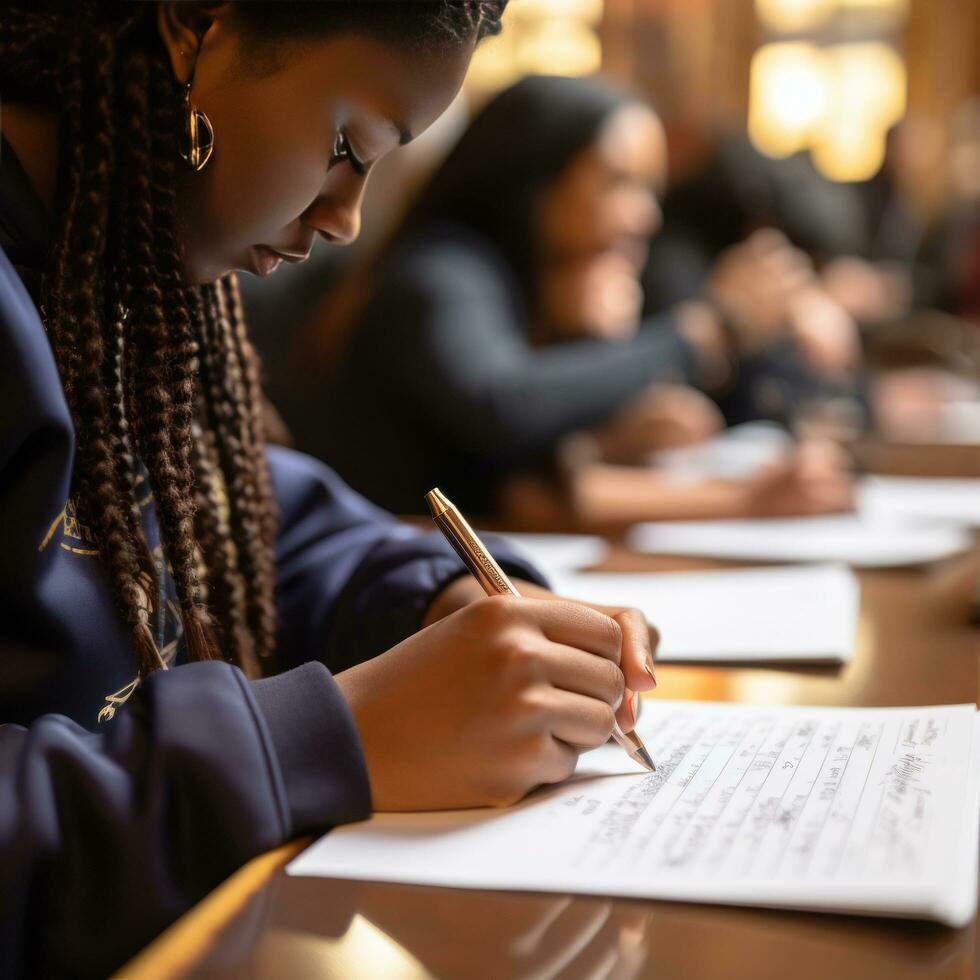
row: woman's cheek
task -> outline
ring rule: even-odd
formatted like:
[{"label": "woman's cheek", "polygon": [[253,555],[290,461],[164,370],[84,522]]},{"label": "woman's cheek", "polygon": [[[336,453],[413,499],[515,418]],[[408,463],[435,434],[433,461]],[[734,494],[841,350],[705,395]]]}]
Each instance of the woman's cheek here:
[{"label": "woman's cheek", "polygon": [[264,165],[258,165],[250,169],[241,182],[228,180],[219,190],[220,225],[228,232],[228,238],[247,247],[259,244],[266,244],[276,247],[287,247],[296,243],[290,239],[288,228],[297,220],[316,198],[322,186],[322,175],[309,169],[298,173],[294,167],[284,168],[281,161],[270,160]]}]

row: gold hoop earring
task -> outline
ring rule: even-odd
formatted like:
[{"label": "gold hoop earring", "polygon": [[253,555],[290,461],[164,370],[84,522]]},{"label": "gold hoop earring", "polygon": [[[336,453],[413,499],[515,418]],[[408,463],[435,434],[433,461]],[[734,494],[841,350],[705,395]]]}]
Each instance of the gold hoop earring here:
[{"label": "gold hoop earring", "polygon": [[190,100],[191,83],[188,83],[185,90],[184,105],[184,131],[183,138],[179,151],[183,159],[196,171],[202,171],[212,155],[214,144],[214,133],[212,125],[206,114],[193,105]]}]

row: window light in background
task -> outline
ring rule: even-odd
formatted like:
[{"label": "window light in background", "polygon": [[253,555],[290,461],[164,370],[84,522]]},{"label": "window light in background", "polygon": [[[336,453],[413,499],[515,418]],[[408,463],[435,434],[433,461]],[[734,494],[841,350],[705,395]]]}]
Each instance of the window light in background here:
[{"label": "window light in background", "polygon": [[784,157],[810,146],[815,132],[827,115],[830,90],[827,59],[821,49],[809,42],[781,42],[764,45],[755,52],[750,67],[749,135],[759,151],[774,157]]},{"label": "window light in background", "polygon": [[881,13],[898,20],[904,19],[908,12],[909,0],[837,0],[838,7],[845,9],[858,9],[877,14]]},{"label": "window light in background", "polygon": [[593,74],[602,67],[601,44],[597,29],[603,14],[603,0],[521,0],[508,6],[503,17],[504,30],[501,35],[484,42],[476,52],[468,78],[469,84],[477,89],[492,90],[500,88],[525,75],[539,73],[577,76]]},{"label": "window light in background", "polygon": [[830,109],[815,132],[812,150],[814,163],[823,174],[832,180],[851,181],[870,178],[878,171],[884,159],[887,131],[901,119],[905,111],[906,77],[904,63],[896,51],[883,43],[867,42],[838,45],[827,49],[831,91]]},{"label": "window light in background", "polygon": [[841,181],[866,180],[878,170],[883,159],[887,131],[902,118],[905,110],[906,76],[904,62],[894,49],[881,42],[847,43],[820,48],[808,42],[777,42],[761,46],[753,57],[750,73],[749,135],[759,151],[778,158],[811,148],[814,163],[827,178]]},{"label": "window light in background", "polygon": [[756,0],[757,15],[761,23],[774,32],[787,34],[810,30],[822,24],[836,8],[836,0]]},{"label": "window light in background", "polygon": [[756,13],[761,24],[770,31],[781,34],[803,33],[822,27],[834,14],[842,12],[865,16],[879,21],[896,22],[903,20],[908,11],[908,0],[755,0]]}]

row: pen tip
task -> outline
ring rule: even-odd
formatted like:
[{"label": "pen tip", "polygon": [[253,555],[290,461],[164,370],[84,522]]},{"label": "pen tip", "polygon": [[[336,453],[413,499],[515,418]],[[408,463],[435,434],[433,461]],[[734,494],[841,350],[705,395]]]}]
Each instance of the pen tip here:
[{"label": "pen tip", "polygon": [[434,517],[444,513],[449,509],[447,500],[442,492],[438,488],[434,488],[424,495],[431,514]]},{"label": "pen tip", "polygon": [[635,751],[639,762],[650,772],[656,772],[656,767],[650,755],[645,747],[640,747]]}]

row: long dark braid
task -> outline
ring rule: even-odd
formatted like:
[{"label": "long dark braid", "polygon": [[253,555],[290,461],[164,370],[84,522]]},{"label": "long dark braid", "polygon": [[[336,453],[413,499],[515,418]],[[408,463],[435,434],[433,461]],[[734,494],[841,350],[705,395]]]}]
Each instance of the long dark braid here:
[{"label": "long dark braid", "polygon": [[[165,153],[160,133],[173,134],[179,130],[178,101],[151,83],[152,71],[134,93],[146,93],[144,104],[135,108],[149,123],[147,131],[132,141],[131,169],[125,176],[134,186],[129,280],[133,287],[127,325],[139,371],[133,373],[137,409],[134,421],[137,443],[154,495],[164,551],[170,563],[180,605],[190,659],[209,659],[217,656],[197,570],[202,557],[194,535],[194,473],[191,465],[193,437],[192,426],[197,396],[197,347],[188,292],[181,280],[181,261],[174,234],[176,165],[172,142]],[[158,215],[169,215],[169,221],[159,222]]]},{"label": "long dark braid", "polygon": [[[255,548],[255,542],[238,540],[236,529],[236,543],[240,549],[254,547],[253,558],[259,582],[274,575],[273,557],[278,523],[270,476],[262,448],[265,439],[263,401],[260,377],[260,361],[247,335],[243,307],[236,275],[229,275],[222,280],[225,297],[225,308],[235,355],[241,366],[245,397],[239,403],[247,436],[244,447],[250,458],[246,468],[247,473],[254,474],[258,492],[253,497],[254,509],[250,517],[260,546]],[[259,655],[268,657],[274,649],[277,620],[275,603],[258,592],[250,608],[253,612],[250,624],[253,630]]]},{"label": "long dark braid", "polygon": [[[175,233],[175,187],[180,94],[170,78],[149,5],[121,5],[119,17],[96,19],[94,8],[81,11],[69,30],[66,17],[27,15],[9,9],[0,18],[3,92],[10,97],[58,99],[62,107],[59,214],[65,216],[42,282],[42,309],[76,429],[77,451],[72,490],[80,513],[93,532],[114,594],[132,639],[141,676],[164,665],[149,627],[156,572],[142,531],[136,497],[139,458],[153,490],[164,553],[172,570],[190,660],[217,657],[198,570],[212,574],[194,530],[196,473],[193,417],[198,402],[196,317],[192,312],[193,292],[180,282],[181,261]],[[9,48],[62,67],[49,75],[46,93],[34,77],[23,94],[16,77],[7,78]],[[270,576],[252,586],[271,602],[275,585]],[[26,22],[34,33],[32,49],[9,39],[23,37]],[[56,43],[70,37],[67,53],[55,56]],[[227,524],[223,529],[229,545],[235,533]],[[225,634],[238,632],[231,624],[222,623]],[[122,229],[118,242],[111,239],[111,229]],[[229,659],[240,662],[237,650],[229,650]]]},{"label": "long dark braid", "polygon": [[[67,228],[55,251],[54,267],[58,278],[46,277],[42,290],[54,352],[63,375],[76,430],[78,449],[74,484],[82,515],[93,529],[119,605],[127,623],[142,674],[162,665],[149,625],[150,610],[146,582],[153,569],[127,490],[127,478],[122,467],[125,443],[121,411],[113,411],[115,385],[106,386],[116,369],[119,338],[104,327],[115,323],[119,300],[113,284],[121,280],[106,277],[107,228],[110,224],[110,184],[115,168],[114,70],[112,37],[101,31],[88,38],[80,37],[66,63],[65,99],[79,106],[66,135],[66,147],[77,147],[68,165]],[[79,126],[76,144],[72,127]]]},{"label": "long dark braid", "polygon": [[[208,427],[215,435],[219,469],[227,503],[231,554],[245,593],[246,629],[235,628],[238,635],[247,638],[247,657],[268,658],[274,649],[275,611],[273,597],[259,586],[273,575],[272,551],[268,537],[268,522],[274,511],[264,458],[252,441],[255,430],[250,417],[260,408],[249,406],[245,367],[228,314],[226,283],[220,282],[202,289],[202,334],[204,397]],[[222,594],[230,595],[236,590],[234,584],[223,582],[218,587]]]},{"label": "long dark braid", "polygon": [[[137,494],[144,475],[154,496],[163,552],[170,567],[180,607],[188,659],[201,660],[222,655],[254,675],[273,671],[276,627],[274,547],[277,516],[265,454],[258,361],[248,341],[235,277],[193,289],[182,282],[182,259],[176,231],[176,189],[182,100],[156,26],[156,5],[115,0],[13,0],[0,8],[0,91],[5,99],[50,107],[60,115],[58,222],[40,288],[41,310],[74,423],[77,450],[71,491],[79,512],[95,536],[112,592],[136,652],[140,678],[164,665],[150,628],[157,572],[143,532]],[[495,33],[506,0],[436,0],[420,4],[339,1],[331,3],[239,3],[240,21],[261,39],[323,34],[356,26],[395,42],[421,43]]]}]

